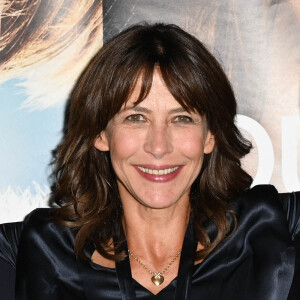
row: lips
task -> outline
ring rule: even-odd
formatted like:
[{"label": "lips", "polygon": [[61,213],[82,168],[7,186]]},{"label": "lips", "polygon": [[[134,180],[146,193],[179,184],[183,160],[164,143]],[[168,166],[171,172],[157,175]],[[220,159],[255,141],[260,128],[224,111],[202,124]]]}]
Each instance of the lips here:
[{"label": "lips", "polygon": [[157,175],[166,175],[171,173],[175,171],[180,167],[178,166],[172,168],[160,169],[159,170],[157,169],[143,168],[145,167],[138,166],[138,169],[145,173]]},{"label": "lips", "polygon": [[177,177],[180,172],[182,168],[182,166],[161,166],[157,167],[153,166],[135,166],[136,169],[141,176],[146,179],[153,182],[167,182],[172,180]]}]

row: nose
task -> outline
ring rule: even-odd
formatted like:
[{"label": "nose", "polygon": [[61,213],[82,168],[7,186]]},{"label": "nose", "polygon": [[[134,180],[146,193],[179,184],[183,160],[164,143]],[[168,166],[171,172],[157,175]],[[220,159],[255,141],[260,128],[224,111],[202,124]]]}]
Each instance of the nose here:
[{"label": "nose", "polygon": [[169,129],[167,125],[153,125],[148,128],[147,136],[144,145],[144,151],[150,154],[156,158],[158,159],[163,157],[167,154],[171,153],[173,151],[173,147],[171,134]]}]

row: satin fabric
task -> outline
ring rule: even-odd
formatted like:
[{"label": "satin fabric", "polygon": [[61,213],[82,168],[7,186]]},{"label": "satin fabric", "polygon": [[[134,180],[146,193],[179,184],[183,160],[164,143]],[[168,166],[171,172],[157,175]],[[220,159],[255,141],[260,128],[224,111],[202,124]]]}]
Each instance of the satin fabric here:
[{"label": "satin fabric", "polygon": [[[255,299],[272,300],[287,300],[293,278],[295,259],[295,250],[291,245],[292,241],[291,236],[297,234],[299,219],[299,210],[293,210],[291,205],[285,210],[294,215],[288,222],[275,188],[271,186],[257,186],[246,191],[231,202],[231,206],[236,212],[238,223],[237,229],[232,236],[219,244],[201,264],[194,266],[190,292],[190,300],[202,299],[207,300],[219,299],[226,300],[251,300]],[[89,299],[118,300],[122,298],[115,269],[106,268],[92,263],[84,263],[76,260],[73,249],[76,232],[53,224],[50,220],[52,213],[52,209],[37,209],[31,213],[24,224],[19,244],[17,264],[16,300],[34,300],[38,299],[49,300],[56,299],[70,300]],[[133,279],[133,285],[137,299],[173,299],[178,279],[174,279],[168,286],[155,296]],[[212,237],[215,230],[213,224],[206,224],[206,228]],[[90,245],[85,248],[88,255],[92,255],[94,248]]]},{"label": "satin fabric", "polygon": [[24,223],[22,222],[18,222],[16,223],[12,223],[2,224],[0,228],[0,257],[2,258],[8,263],[15,269],[16,267],[16,261],[18,249],[19,240],[23,227]]}]

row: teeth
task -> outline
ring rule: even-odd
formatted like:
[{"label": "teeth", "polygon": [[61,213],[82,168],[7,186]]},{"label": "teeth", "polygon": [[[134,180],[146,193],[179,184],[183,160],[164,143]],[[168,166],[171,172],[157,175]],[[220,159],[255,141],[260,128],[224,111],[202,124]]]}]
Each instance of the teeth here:
[{"label": "teeth", "polygon": [[139,170],[140,170],[145,173],[157,175],[164,175],[169,174],[175,171],[179,168],[178,166],[173,168],[164,169],[164,170],[151,169],[145,168],[138,166]]}]

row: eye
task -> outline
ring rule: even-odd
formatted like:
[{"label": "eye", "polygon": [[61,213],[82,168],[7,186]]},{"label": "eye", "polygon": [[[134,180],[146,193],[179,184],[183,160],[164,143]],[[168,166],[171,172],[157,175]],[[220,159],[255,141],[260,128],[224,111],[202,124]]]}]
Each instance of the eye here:
[{"label": "eye", "polygon": [[174,120],[175,123],[184,123],[182,124],[189,123],[193,123],[193,119],[191,117],[183,115],[181,115],[174,118]]},{"label": "eye", "polygon": [[130,121],[134,123],[138,123],[145,122],[146,120],[144,116],[140,114],[135,114],[131,115],[127,117],[126,116],[126,120]]}]

